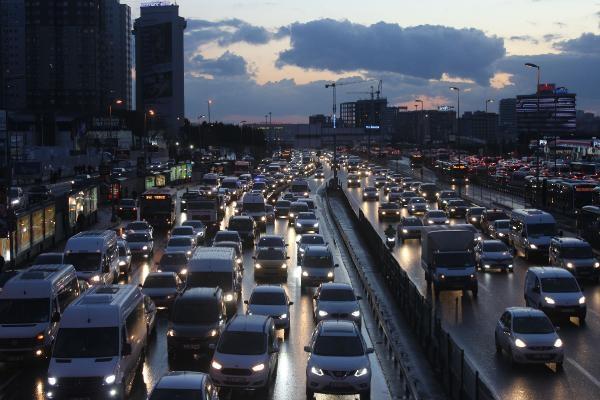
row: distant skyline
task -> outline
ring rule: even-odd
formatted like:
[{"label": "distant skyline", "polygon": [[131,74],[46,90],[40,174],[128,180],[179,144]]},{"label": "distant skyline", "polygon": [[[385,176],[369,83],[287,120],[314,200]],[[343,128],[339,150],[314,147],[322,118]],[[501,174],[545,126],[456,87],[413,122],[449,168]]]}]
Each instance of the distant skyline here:
[{"label": "distant skyline", "polygon": [[[462,86],[461,111],[484,109],[485,99],[498,99],[535,91],[535,73],[522,65],[529,61],[542,65],[542,81],[556,83],[578,94],[578,108],[600,114],[600,3],[595,0],[486,0],[477,2],[470,0],[424,0],[417,2],[386,0],[359,1],[353,0],[256,1],[222,0],[215,2],[192,0],[179,0],[180,14],[189,21],[185,37],[186,79],[186,114],[191,119],[205,112],[207,98],[214,100],[211,112],[214,119],[237,123],[242,120],[260,122],[270,110],[277,122],[307,122],[307,114],[331,114],[331,93],[322,86],[327,81],[348,78],[356,80],[370,78],[383,79],[383,94],[391,105],[412,105],[417,98],[425,100],[425,107],[455,104],[455,95],[448,90],[448,85]],[[368,92],[373,82],[338,89],[338,101],[350,101],[363,96],[346,93],[350,91]],[[139,15],[140,0],[121,0],[131,6],[133,18]],[[497,103],[489,109],[497,111]]]}]

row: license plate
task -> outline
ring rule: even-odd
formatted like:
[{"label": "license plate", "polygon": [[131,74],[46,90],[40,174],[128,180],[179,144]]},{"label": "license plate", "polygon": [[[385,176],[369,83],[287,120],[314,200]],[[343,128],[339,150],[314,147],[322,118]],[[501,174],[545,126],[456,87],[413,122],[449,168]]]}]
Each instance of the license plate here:
[{"label": "license plate", "polygon": [[194,350],[199,350],[201,348],[200,344],[187,344],[183,345],[184,350],[185,349]]},{"label": "license plate", "polygon": [[233,378],[228,378],[225,380],[229,383],[236,384],[241,384],[246,382],[246,379],[242,378],[237,378],[231,377]]},{"label": "license plate", "polygon": [[535,354],[531,356],[533,357],[531,358],[538,360],[548,360],[552,358],[554,356],[550,354]]},{"label": "license plate", "polygon": [[348,386],[348,384],[340,382],[333,382],[329,385],[333,388],[340,389],[347,388]]},{"label": "license plate", "polygon": [[571,313],[575,312],[575,309],[573,308],[564,308],[560,310],[564,313]]}]

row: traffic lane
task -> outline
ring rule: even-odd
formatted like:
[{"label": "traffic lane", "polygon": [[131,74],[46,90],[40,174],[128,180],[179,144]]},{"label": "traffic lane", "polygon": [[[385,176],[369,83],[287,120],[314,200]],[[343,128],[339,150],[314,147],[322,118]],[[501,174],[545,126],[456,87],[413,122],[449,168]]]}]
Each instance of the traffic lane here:
[{"label": "traffic lane", "polygon": [[[459,345],[471,353],[476,349],[475,360],[483,371],[492,371],[488,379],[499,393],[505,392],[515,397],[514,372],[502,357],[496,357],[493,339],[493,332],[498,318],[507,306],[524,305],[523,296],[524,278],[529,264],[521,258],[515,258],[515,270],[514,274],[493,273],[479,273],[479,299],[475,300],[469,295],[465,296],[459,291],[446,291],[441,293],[440,301],[432,303],[441,313],[445,326],[457,334],[456,339]],[[590,308],[592,312],[588,315],[587,324],[582,331],[576,318],[563,325],[560,334],[565,343],[566,367],[570,364],[574,367],[562,374],[561,378],[551,381],[551,385],[545,382],[547,369],[543,367],[537,368],[543,372],[536,374],[541,382],[533,380],[528,385],[529,390],[520,391],[526,398],[530,395],[536,396],[540,390],[563,391],[571,385],[578,385],[571,395],[588,395],[599,388],[593,374],[600,370],[597,359],[589,355],[593,354],[593,347],[599,338],[596,326],[599,322],[594,309]],[[411,241],[394,250],[394,254],[423,295],[433,299],[433,294],[427,287],[421,266],[420,253],[420,242]],[[360,207],[382,237],[387,224],[377,221],[376,202],[362,202],[361,190],[352,188],[346,191],[352,196],[352,201]],[[593,290],[596,302],[597,285]],[[464,222],[461,220],[453,220],[452,222]],[[482,336],[481,332],[490,332]]]}]

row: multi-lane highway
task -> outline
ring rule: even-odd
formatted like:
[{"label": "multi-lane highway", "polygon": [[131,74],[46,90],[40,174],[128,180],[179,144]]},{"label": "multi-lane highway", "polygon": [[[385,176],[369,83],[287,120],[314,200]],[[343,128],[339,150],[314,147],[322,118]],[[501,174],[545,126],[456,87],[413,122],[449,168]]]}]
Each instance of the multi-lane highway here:
[{"label": "multi-lane highway", "polygon": [[[576,398],[587,399],[598,398],[600,391],[600,360],[597,356],[596,347],[600,339],[600,285],[584,282],[584,291],[587,301],[588,313],[585,325],[580,326],[576,318],[561,324],[559,334],[565,344],[565,358],[564,371],[558,372],[547,366],[512,366],[506,357],[497,355],[494,346],[494,327],[503,310],[510,306],[524,306],[523,290],[525,273],[532,264],[520,258],[514,260],[515,270],[513,274],[499,273],[479,273],[479,295],[476,300],[469,294],[464,295],[459,291],[442,292],[439,299],[435,299],[434,303],[445,325],[480,371],[498,398],[513,399],[547,399]],[[410,239],[403,245],[397,246],[393,252],[400,264],[408,273],[423,295],[433,298],[435,294],[427,288],[420,258],[421,252],[420,242]],[[345,184],[346,173],[342,171],[340,177],[347,194],[355,208],[360,208],[382,236],[389,222],[381,223],[377,216],[378,202],[362,202],[362,188],[348,188]],[[362,187],[372,184],[373,177],[362,179]],[[451,220],[451,223],[464,222],[464,220]],[[408,215],[405,208],[402,215]],[[433,202],[430,208],[436,208]]]},{"label": "multi-lane highway", "polygon": [[[288,226],[287,220],[276,220],[273,225],[268,226],[267,232],[284,236],[288,244],[289,265],[295,267],[290,269],[285,287],[290,298],[294,303],[291,312],[291,328],[289,338],[283,339],[283,330],[279,334],[282,344],[279,356],[278,374],[270,391],[270,398],[286,400],[305,399],[305,368],[308,355],[302,349],[308,343],[314,327],[312,312],[312,291],[301,294],[296,255],[296,235],[293,228]],[[46,369],[44,365],[20,367],[0,363],[0,398],[8,400],[17,399],[44,399],[46,387]],[[146,399],[147,395],[159,378],[169,370],[166,341],[167,321],[167,312],[160,312],[155,336],[150,342],[143,370],[143,382],[138,382],[131,397],[136,400]],[[165,232],[160,232],[155,239],[155,252],[153,261],[136,263],[129,282],[136,285],[144,281],[145,277],[154,269],[154,263],[160,259],[167,241]],[[371,354],[372,374],[372,399],[387,399],[391,397],[377,354]],[[242,294],[238,308],[240,313],[244,311],[242,300],[247,299],[255,284],[253,276],[253,249],[244,251],[244,271]],[[343,260],[337,248],[332,248],[335,261],[342,267],[335,270],[335,281],[350,282]],[[315,194],[324,181],[310,178],[309,183],[317,204],[322,204]],[[363,323],[362,332],[367,344],[371,346],[371,340],[369,335],[370,323]],[[333,234],[325,223],[321,223],[321,232],[331,240]],[[354,396],[332,396],[318,395],[317,399],[350,399]],[[186,365],[185,369],[206,371],[206,365]],[[224,398],[238,399],[248,395],[237,393],[227,393]],[[231,205],[226,211],[222,227],[234,211]],[[326,211],[326,207],[318,207],[317,213],[323,222],[322,213]],[[184,222],[186,215],[178,212],[178,222]],[[368,306],[361,306],[363,312],[368,312]]]}]

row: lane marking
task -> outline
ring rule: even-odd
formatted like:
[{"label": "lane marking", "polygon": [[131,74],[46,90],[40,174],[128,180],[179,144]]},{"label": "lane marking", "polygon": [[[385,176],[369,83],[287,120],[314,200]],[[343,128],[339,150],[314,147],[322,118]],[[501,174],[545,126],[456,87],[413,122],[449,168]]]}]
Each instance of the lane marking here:
[{"label": "lane marking", "polygon": [[600,381],[591,374],[583,367],[581,365],[571,358],[567,358],[566,360],[578,370],[586,377],[596,386],[600,389]]}]

